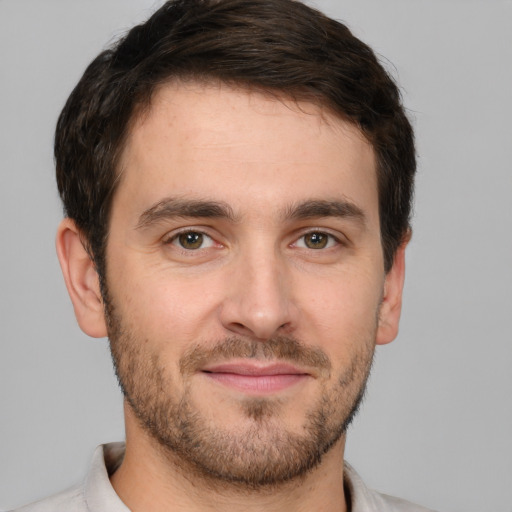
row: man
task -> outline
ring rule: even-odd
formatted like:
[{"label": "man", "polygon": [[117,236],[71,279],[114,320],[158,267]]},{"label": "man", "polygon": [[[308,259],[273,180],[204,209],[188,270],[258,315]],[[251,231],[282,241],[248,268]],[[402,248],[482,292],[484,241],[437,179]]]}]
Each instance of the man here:
[{"label": "man", "polygon": [[92,62],[67,102],[58,122],[55,144],[58,184],[66,215],[56,234],[58,255],[80,328],[93,337],[109,336],[114,365],[125,399],[126,443],[99,447],[84,485],[22,509],[27,511],[218,510],[425,511],[422,507],[369,490],[343,458],[347,429],[363,396],[375,346],[393,341],[398,331],[415,162],[413,136],[396,87],[368,47],[353,36],[346,27],[293,0],[189,0],[168,2],[144,23]]}]

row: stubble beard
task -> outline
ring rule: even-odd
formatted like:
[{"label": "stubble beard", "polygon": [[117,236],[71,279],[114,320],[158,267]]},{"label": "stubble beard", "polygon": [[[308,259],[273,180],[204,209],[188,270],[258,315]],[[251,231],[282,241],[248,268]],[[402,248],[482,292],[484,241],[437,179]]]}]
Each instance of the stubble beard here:
[{"label": "stubble beard", "polygon": [[[331,386],[324,389],[316,403],[305,412],[301,433],[285,431],[279,418],[281,406],[279,399],[247,397],[239,403],[243,421],[231,428],[209,422],[199,407],[195,405],[188,387],[179,399],[173,394],[168,373],[157,355],[143,348],[150,345],[137,337],[115,311],[112,300],[105,303],[109,338],[114,368],[125,399],[142,427],[157,443],[159,450],[169,462],[191,479],[200,478],[212,486],[242,490],[267,490],[305,476],[321,462],[323,457],[342,437],[356,414],[364,396],[368,376],[372,365],[376,327],[359,344],[348,365]],[[307,364],[329,372],[331,365],[329,359],[320,349],[307,347],[292,337],[277,337],[265,342],[233,337],[214,343],[196,345],[179,360],[182,376],[192,372],[214,356],[249,358],[253,357]]]}]

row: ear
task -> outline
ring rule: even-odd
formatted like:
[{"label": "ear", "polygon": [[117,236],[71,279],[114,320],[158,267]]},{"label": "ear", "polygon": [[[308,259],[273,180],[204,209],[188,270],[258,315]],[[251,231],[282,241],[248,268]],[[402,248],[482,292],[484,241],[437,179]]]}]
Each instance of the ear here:
[{"label": "ear", "polygon": [[411,236],[408,236],[406,240],[398,249],[395,255],[392,267],[387,274],[385,278],[384,289],[379,315],[376,344],[385,344],[389,343],[395,339],[398,333],[402,302],[402,296],[405,274],[405,250]]},{"label": "ear", "polygon": [[73,220],[65,218],[58,227],[56,239],[56,248],[65,283],[73,305],[76,318],[81,329],[90,336],[98,338],[107,336],[106,322],[105,322],[103,302],[100,290],[99,279],[95,266],[83,244],[81,235]]}]

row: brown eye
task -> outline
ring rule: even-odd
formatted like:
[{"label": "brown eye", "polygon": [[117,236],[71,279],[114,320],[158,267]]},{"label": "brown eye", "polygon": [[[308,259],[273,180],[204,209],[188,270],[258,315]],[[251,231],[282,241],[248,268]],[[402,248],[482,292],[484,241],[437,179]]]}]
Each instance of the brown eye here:
[{"label": "brown eye", "polygon": [[301,236],[294,244],[295,247],[306,249],[311,249],[315,250],[328,249],[340,244],[339,240],[334,236],[328,233],[320,231],[312,231]]},{"label": "brown eye", "polygon": [[326,247],[329,241],[329,235],[323,233],[317,232],[304,235],[304,242],[306,246],[311,249],[322,249]]},{"label": "brown eye", "polygon": [[192,232],[185,232],[178,235],[175,240],[182,248],[189,250],[196,250],[202,248],[205,241],[205,236],[203,233],[190,231]]}]

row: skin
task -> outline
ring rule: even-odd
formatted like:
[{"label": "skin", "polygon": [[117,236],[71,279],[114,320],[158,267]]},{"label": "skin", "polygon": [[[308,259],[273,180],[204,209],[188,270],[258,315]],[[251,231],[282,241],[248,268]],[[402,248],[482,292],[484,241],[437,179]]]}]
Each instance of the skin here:
[{"label": "skin", "polygon": [[[134,122],[120,163],[121,179],[113,204],[107,251],[107,282],[116,320],[121,323],[124,337],[107,324],[96,272],[72,220],[64,219],[57,234],[57,251],[80,327],[89,335],[100,338],[107,335],[131,354],[118,362],[125,375],[136,354],[135,375],[144,375],[142,369],[158,370],[160,396],[185,397],[207,424],[241,443],[245,440],[258,448],[276,441],[276,431],[304,437],[309,413],[315,410],[323,396],[331,400],[329,428],[342,421],[363,388],[375,345],[388,343],[396,337],[401,307],[405,244],[398,250],[391,270],[385,274],[380,236],[375,158],[372,148],[356,127],[309,103],[302,104],[217,84],[171,83],[161,87],[153,99],[150,110]],[[126,454],[123,464],[111,479],[114,489],[131,510],[281,510],[346,511],[342,482],[345,435],[340,437],[312,470],[281,484],[253,489],[205,479],[176,455],[165,449],[139,420],[132,404],[125,400]],[[213,376],[204,371],[218,364],[235,363],[264,366],[288,360],[264,349],[279,337],[295,338],[301,345],[325,356],[326,367],[319,363],[291,362],[301,375],[266,386],[267,375],[245,388],[246,379]],[[212,352],[229,337],[251,343],[257,352],[251,359]],[[191,215],[190,201],[209,201],[226,206],[230,216]],[[183,248],[179,233],[203,233],[203,244],[197,249]],[[184,371],[180,366],[193,347],[206,356]],[[256,402],[273,405],[259,418],[248,413]],[[148,379],[147,392],[154,391],[155,383]],[[133,393],[146,384],[135,381]]]}]

